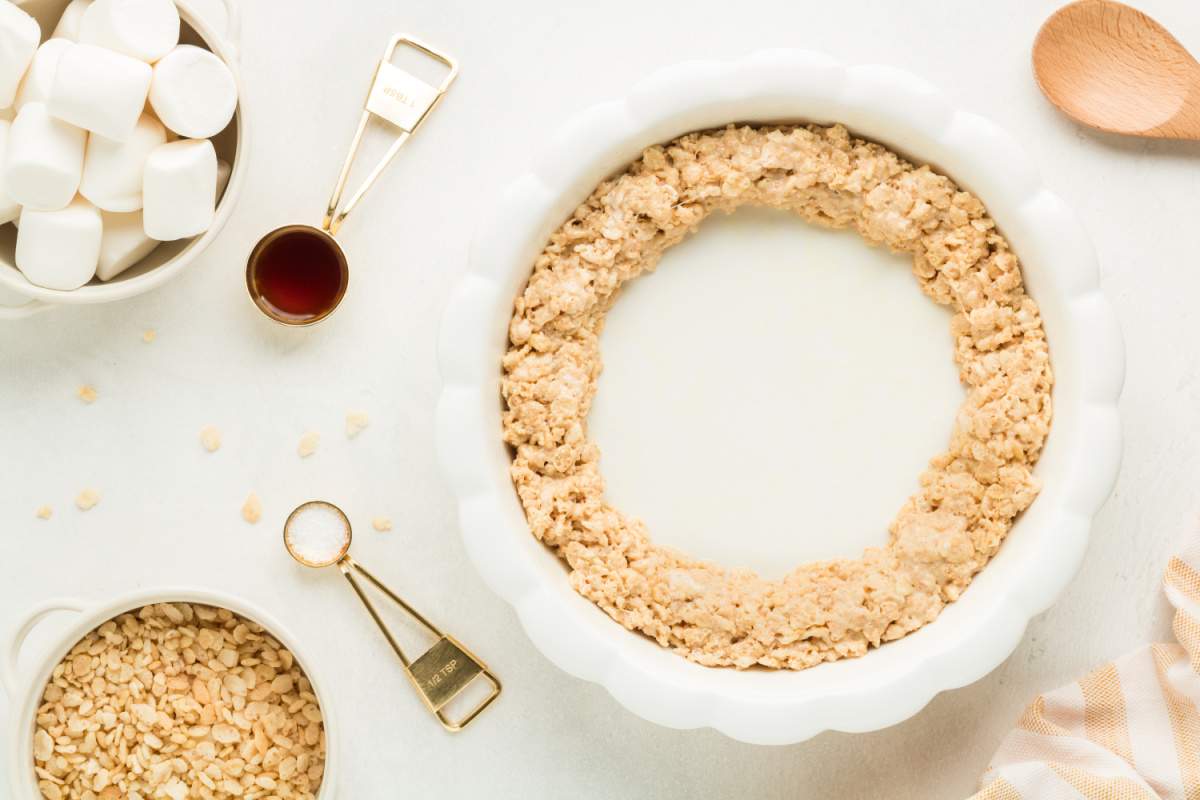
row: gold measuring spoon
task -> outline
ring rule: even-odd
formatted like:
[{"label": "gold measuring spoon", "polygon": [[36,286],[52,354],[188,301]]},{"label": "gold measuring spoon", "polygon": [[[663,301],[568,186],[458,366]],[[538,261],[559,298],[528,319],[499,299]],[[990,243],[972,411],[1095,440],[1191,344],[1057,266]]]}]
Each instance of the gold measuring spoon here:
[{"label": "gold measuring spoon", "polygon": [[[457,640],[442,631],[355,561],[348,553],[352,537],[351,524],[343,511],[331,503],[312,500],[297,507],[286,520],[283,531],[284,545],[291,556],[304,566],[318,568],[337,565],[402,663],[406,673],[427,707],[447,731],[459,732],[499,696],[502,686],[486,665]],[[355,576],[356,571],[438,640],[415,661],[410,661],[382,619]],[[463,717],[453,721],[443,712],[446,706],[477,678],[481,678],[491,684],[491,692]]]},{"label": "gold measuring spoon", "polygon": [[1043,24],[1033,47],[1033,64],[1037,82],[1048,99],[1064,113],[1083,124],[1108,132],[1146,137],[1200,140],[1200,65],[1162,25],[1136,9],[1110,0],[1081,0],[1059,9]]},{"label": "gold measuring spoon", "polygon": [[[276,322],[290,326],[309,326],[326,318],[338,307],[347,290],[349,275],[347,256],[335,237],[345,219],[443,97],[458,74],[456,59],[406,34],[397,34],[390,40],[383,57],[377,67],[358,126],[320,227],[304,224],[291,224],[270,231],[255,245],[246,263],[246,285],[251,298],[261,312]],[[395,140],[361,185],[339,209],[347,180],[371,117],[379,117],[398,130]],[[401,46],[420,52],[449,70],[438,86],[433,86],[390,62]]]}]

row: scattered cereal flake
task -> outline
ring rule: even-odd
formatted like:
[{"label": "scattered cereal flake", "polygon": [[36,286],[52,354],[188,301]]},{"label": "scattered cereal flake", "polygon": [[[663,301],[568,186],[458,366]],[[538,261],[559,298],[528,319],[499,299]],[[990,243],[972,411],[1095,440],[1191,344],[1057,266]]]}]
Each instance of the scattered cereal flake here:
[{"label": "scattered cereal flake", "polygon": [[221,446],[222,441],[219,429],[214,426],[210,425],[201,429],[200,434],[200,441],[205,450],[211,453],[217,451]]},{"label": "scattered cereal flake", "polygon": [[316,451],[320,441],[320,433],[310,431],[304,434],[300,439],[297,451],[298,455],[302,458],[306,458],[312,455]]},{"label": "scattered cereal flake", "polygon": [[156,330],[152,328],[148,328],[142,332],[142,341],[147,344],[149,344],[155,341],[157,335]]},{"label": "scattered cereal flake", "polygon": [[252,491],[247,497],[242,507],[241,512],[242,517],[247,523],[254,524],[260,521],[262,513],[262,506],[260,498]]},{"label": "scattered cereal flake", "polygon": [[96,400],[98,395],[96,389],[89,384],[81,385],[77,390],[77,396],[84,404],[91,404]]},{"label": "scattered cereal flake", "polygon": [[42,505],[37,509],[36,514],[37,518],[44,520],[50,519],[53,513],[53,509],[48,505]]},{"label": "scattered cereal flake", "polygon": [[87,488],[80,492],[74,501],[77,508],[83,511],[89,510],[95,506],[100,502],[101,496],[97,490],[91,488]]},{"label": "scattered cereal flake", "polygon": [[347,438],[354,438],[366,428],[369,424],[369,416],[364,412],[349,412],[346,417],[346,425],[345,429]]},{"label": "scattered cereal flake", "polygon": [[392,530],[392,522],[390,518],[381,516],[373,518],[372,524],[375,530],[379,532],[386,532]]}]

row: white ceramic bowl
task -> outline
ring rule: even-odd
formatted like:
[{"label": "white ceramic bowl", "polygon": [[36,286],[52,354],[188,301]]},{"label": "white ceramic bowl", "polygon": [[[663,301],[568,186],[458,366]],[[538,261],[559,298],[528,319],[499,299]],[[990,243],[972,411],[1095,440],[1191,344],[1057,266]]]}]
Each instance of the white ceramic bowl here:
[{"label": "white ceramic bowl", "polygon": [[[41,796],[37,789],[32,754],[35,716],[43,690],[54,668],[80,639],[104,622],[126,612],[157,602],[191,602],[225,608],[257,623],[291,651],[311,682],[323,715],[327,748],[325,773],[316,800],[331,800],[335,797],[340,763],[336,723],[326,683],[315,667],[310,652],[300,647],[297,639],[274,618],[256,606],[232,596],[199,589],[163,589],[143,590],[100,603],[89,603],[74,599],[60,599],[45,603],[30,612],[8,640],[0,643],[0,682],[8,696],[10,708],[8,774],[12,800],[34,800]],[[33,669],[21,673],[18,660],[23,643],[30,632],[45,616],[58,611],[75,612],[80,616],[38,661]]]},{"label": "white ceramic bowl", "polygon": [[[696,61],[665,69],[638,83],[625,99],[592,107],[565,123],[531,169],[512,183],[473,241],[469,271],[449,301],[440,338],[440,363],[444,384],[437,415],[438,450],[446,474],[454,490],[467,551],[487,584],[515,607],[530,639],[549,659],[571,674],[602,684],[628,709],[653,722],[676,728],[712,727],[746,743],[795,743],[828,729],[857,732],[879,729],[915,715],[937,692],[975,682],[1014,650],[1029,620],[1050,606],[1077,570],[1085,553],[1091,520],[1112,489],[1120,458],[1120,429],[1116,404],[1123,380],[1123,346],[1118,324],[1099,286],[1094,251],[1072,213],[1043,185],[1030,159],[1014,139],[980,116],[955,110],[937,90],[910,74],[880,65],[846,66],[814,52],[773,50],[732,62]],[[1018,521],[996,558],[933,624],[865,655],[799,672],[711,669],[696,665],[625,629],[571,590],[563,564],[530,534],[507,472],[511,457],[501,438],[500,362],[514,300],[547,238],[600,181],[637,157],[644,146],[733,121],[844,123],[853,131],[938,168],[982,198],[1022,261],[1028,289],[1041,306],[1056,374],[1054,423],[1037,471],[1045,485],[1040,497]]]},{"label": "white ceramic bowl", "polygon": [[[21,318],[55,305],[74,305],[104,303],[130,298],[158,287],[187,267],[206,249],[229,219],[240,193],[246,167],[242,144],[246,136],[246,119],[243,102],[240,98],[233,122],[212,140],[219,158],[231,164],[232,170],[211,227],[200,236],[161,244],[145,258],[108,282],[93,281],[77,289],[68,291],[48,289],[31,284],[16,267],[14,261],[16,230],[12,225],[0,226],[0,320]],[[237,14],[230,0],[223,0],[226,10],[226,23],[221,30],[203,18],[187,0],[176,0],[183,23],[181,41],[205,47],[215,53],[229,66],[238,82],[240,97],[244,98],[237,69]],[[17,0],[19,5],[38,20],[46,37],[70,0]]]}]

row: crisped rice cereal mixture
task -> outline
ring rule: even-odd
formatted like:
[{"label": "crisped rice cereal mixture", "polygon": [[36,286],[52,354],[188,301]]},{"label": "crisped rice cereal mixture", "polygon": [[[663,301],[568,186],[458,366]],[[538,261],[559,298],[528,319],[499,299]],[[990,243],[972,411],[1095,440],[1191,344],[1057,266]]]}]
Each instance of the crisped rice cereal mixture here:
[{"label": "crisped rice cereal mixture", "polygon": [[[622,624],[703,665],[800,669],[865,653],[872,647],[904,636],[936,618],[996,552],[1018,514],[1032,503],[1040,487],[1032,471],[1050,427],[1052,374],[1038,307],[1024,292],[1017,258],[979,200],[927,166],[914,166],[878,144],[855,139],[841,126],[823,127],[737,127],[690,134],[663,146],[651,147],[623,173],[602,183],[552,236],[516,303],[503,364],[504,436],[515,451],[510,471],[533,533],[569,564],[571,585]],[[785,209],[814,224],[857,230],[867,242],[912,254],[914,274],[926,295],[954,310],[950,333],[966,394],[946,451],[931,460],[918,489],[892,520],[888,545],[865,550],[861,558],[804,563],[779,581],[696,559],[654,543],[642,523],[607,504],[597,446],[588,439],[586,421],[601,368],[599,340],[606,314],[624,282],[653,269],[664,251],[691,233],[708,214],[748,204]]]},{"label": "crisped rice cereal mixture", "polygon": [[313,800],[324,774],[326,740],[321,712],[311,685],[290,652],[259,626],[224,609],[181,603],[162,603],[118,616],[86,635],[54,669],[37,712],[32,754],[41,796],[47,800],[173,800],[242,798],[246,800]]}]

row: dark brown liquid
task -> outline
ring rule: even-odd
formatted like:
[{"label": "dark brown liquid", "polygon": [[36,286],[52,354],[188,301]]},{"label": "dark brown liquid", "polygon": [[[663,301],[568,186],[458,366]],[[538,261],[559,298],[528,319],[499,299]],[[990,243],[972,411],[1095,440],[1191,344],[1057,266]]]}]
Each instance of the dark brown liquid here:
[{"label": "dark brown liquid", "polygon": [[314,321],[327,315],[337,306],[346,289],[347,273],[344,254],[330,236],[316,229],[305,226],[292,226],[268,234],[251,255],[247,277],[252,293],[263,310],[282,321],[300,323]]}]

